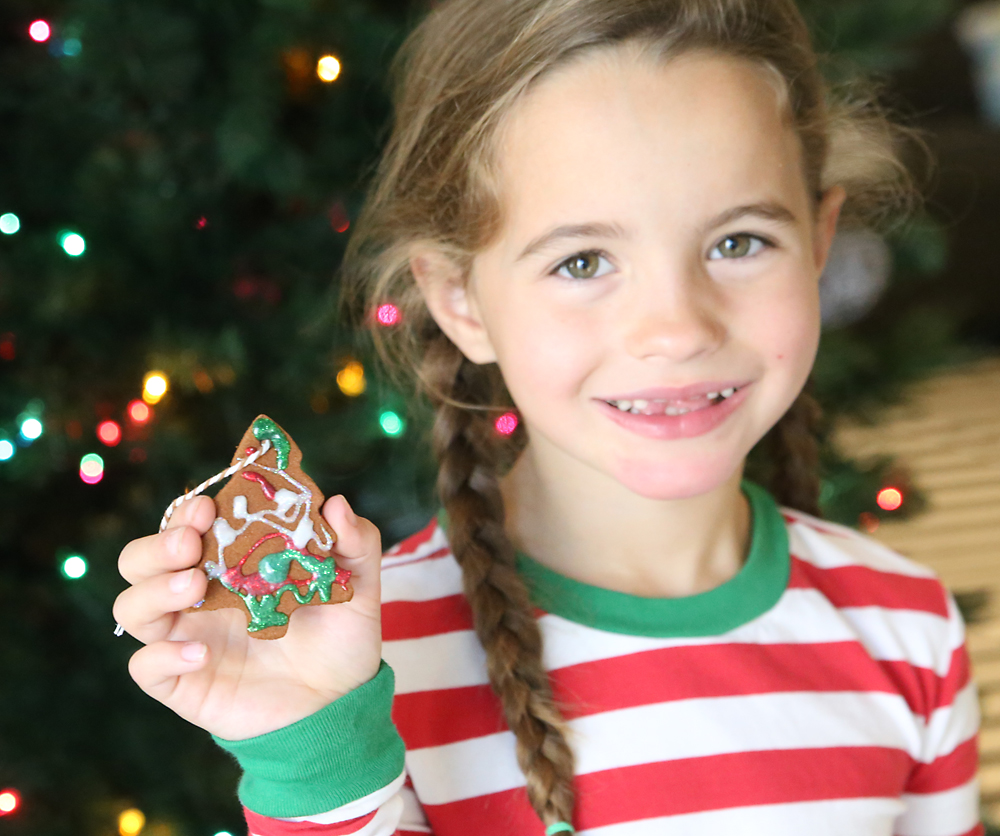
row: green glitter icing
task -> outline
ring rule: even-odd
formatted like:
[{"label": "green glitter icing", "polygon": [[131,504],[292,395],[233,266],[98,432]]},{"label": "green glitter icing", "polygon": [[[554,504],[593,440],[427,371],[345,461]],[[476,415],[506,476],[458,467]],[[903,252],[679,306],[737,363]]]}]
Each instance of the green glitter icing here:
[{"label": "green glitter icing", "polygon": [[[317,593],[322,603],[330,601],[332,586],[337,581],[337,569],[333,557],[323,559],[289,549],[262,557],[257,572],[249,576],[235,573],[231,570],[218,577],[223,586],[239,596],[244,602],[250,614],[249,632],[255,632],[274,626],[283,626],[289,621],[288,615],[277,610],[282,595],[286,592],[291,592],[299,604],[308,604]],[[313,575],[305,592],[299,592],[299,583],[287,580],[292,561],[296,561]]]},{"label": "green glitter icing", "polygon": [[287,437],[270,418],[262,417],[256,420],[253,425],[253,434],[260,441],[269,440],[276,450],[278,468],[282,470],[287,468],[291,445]]}]

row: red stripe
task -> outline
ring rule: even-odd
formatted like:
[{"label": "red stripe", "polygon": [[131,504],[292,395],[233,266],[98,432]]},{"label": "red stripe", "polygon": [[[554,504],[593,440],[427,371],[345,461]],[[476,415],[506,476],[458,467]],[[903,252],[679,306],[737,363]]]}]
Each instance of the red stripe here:
[{"label": "red stripe", "polygon": [[[906,752],[878,747],[846,747],[842,748],[748,752],[654,763],[587,774],[575,779],[577,809],[573,824],[579,830],[644,819],[737,807],[839,799],[899,797],[912,762]],[[523,788],[440,805],[425,805],[424,809],[435,832],[489,833],[516,833],[520,836],[538,836],[545,831],[529,805]]]},{"label": "red stripe", "polygon": [[244,807],[244,813],[250,832],[259,836],[348,836],[357,832],[373,820],[378,810],[365,816],[333,824],[320,824],[312,822],[292,822],[266,817],[255,813]]},{"label": "red stripe", "polygon": [[[638,706],[688,699],[796,692],[876,692],[902,695],[913,713],[927,717],[943,692],[953,693],[968,677],[967,666],[953,665],[953,671],[943,680],[932,672],[901,663],[876,663],[859,643],[851,641],[814,644],[728,644],[664,648],[566,667],[550,673],[554,696],[567,719]],[[393,719],[410,750],[496,733],[506,729],[498,699],[487,685],[396,695]]]},{"label": "red stripe", "polygon": [[889,609],[916,610],[948,618],[949,614],[945,590],[937,580],[880,571],[861,566],[850,566],[822,569],[792,555],[792,568],[788,588],[816,588],[837,607],[881,607]]},{"label": "red stripe", "polygon": [[954,789],[967,783],[975,777],[978,763],[978,751],[977,738],[973,737],[961,744],[952,752],[936,759],[930,763],[918,763],[912,772],[905,791],[909,793],[935,793]]},{"label": "red stripe", "polygon": [[382,605],[382,641],[393,641],[417,638],[456,631],[473,629],[473,618],[470,605],[462,593],[425,601],[397,601],[387,602]]},{"label": "red stripe", "polygon": [[983,824],[978,824],[972,829],[964,833],[958,836],[985,836],[985,829]]},{"label": "red stripe", "polygon": [[903,694],[913,712],[927,720],[936,709],[952,705],[958,692],[968,685],[971,677],[969,658],[964,644],[953,652],[948,672],[943,679],[930,669],[915,666],[903,661],[878,661],[879,665],[885,674],[893,683],[897,691]]},{"label": "red stripe", "polygon": [[419,547],[430,540],[433,536],[437,527],[437,519],[435,515],[426,526],[408,537],[388,550],[383,557],[396,557],[408,553],[416,551]]}]

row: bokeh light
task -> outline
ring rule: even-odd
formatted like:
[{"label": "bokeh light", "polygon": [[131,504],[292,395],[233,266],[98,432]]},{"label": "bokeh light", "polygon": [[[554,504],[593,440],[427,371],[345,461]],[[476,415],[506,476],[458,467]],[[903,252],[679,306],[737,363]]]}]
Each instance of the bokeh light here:
[{"label": "bokeh light", "polygon": [[152,409],[143,400],[135,399],[129,403],[127,410],[128,416],[133,423],[140,425],[147,423],[150,419],[152,415]]},{"label": "bokeh light", "polygon": [[8,235],[12,235],[18,232],[21,225],[19,217],[16,214],[8,212],[0,216],[0,233]]},{"label": "bokeh light", "polygon": [[67,38],[62,46],[63,54],[70,57],[74,57],[80,54],[82,50],[82,42],[77,38]]},{"label": "bokeh light", "polygon": [[364,369],[361,363],[356,361],[351,361],[337,374],[336,381],[338,386],[343,393],[349,397],[357,397],[364,393],[366,387],[366,383]]},{"label": "bokeh light", "polygon": [[903,504],[903,494],[899,489],[892,487],[887,487],[879,491],[877,495],[876,501],[880,509],[887,511],[895,511]]},{"label": "bokeh light", "polygon": [[61,565],[61,572],[67,578],[73,580],[77,580],[85,576],[89,568],[87,562],[82,556],[74,554],[64,559]]},{"label": "bokeh light", "polygon": [[402,434],[405,429],[405,423],[401,417],[396,413],[390,410],[383,411],[379,418],[380,426],[385,434],[391,436],[397,436]]},{"label": "bokeh light", "polygon": [[386,303],[379,306],[376,312],[376,318],[379,324],[386,326],[392,326],[398,324],[401,319],[401,313],[397,307],[390,303]]},{"label": "bokeh light", "polygon": [[147,374],[144,379],[143,388],[143,400],[148,404],[152,405],[158,403],[166,393],[169,387],[168,381],[166,377],[163,373],[154,371]]},{"label": "bokeh light", "polygon": [[112,420],[104,420],[98,426],[97,431],[97,435],[100,441],[108,446],[114,446],[118,445],[122,437],[122,428],[118,423]]},{"label": "bokeh light", "polygon": [[16,452],[16,447],[8,438],[0,438],[0,461],[6,461],[12,458]]},{"label": "bokeh light", "polygon": [[18,792],[11,788],[5,788],[0,793],[0,816],[13,813],[20,807],[20,796]]},{"label": "bokeh light", "polygon": [[120,836],[137,836],[143,830],[146,821],[145,816],[140,810],[134,808],[123,811],[119,816],[118,821],[118,828]]},{"label": "bokeh light", "polygon": [[43,423],[36,417],[23,415],[18,418],[20,426],[19,430],[21,437],[25,440],[30,442],[38,439],[43,434]]},{"label": "bokeh light", "polygon": [[518,418],[516,414],[512,412],[507,412],[497,418],[495,422],[495,428],[498,434],[502,436],[509,436],[515,431],[518,425]]},{"label": "bokeh light", "polygon": [[79,257],[86,251],[86,243],[84,238],[78,233],[70,231],[60,233],[59,241],[66,254],[72,257]]},{"label": "bokeh light", "polygon": [[79,473],[81,480],[88,484],[97,484],[103,479],[104,471],[104,461],[100,455],[94,453],[90,453],[83,456],[80,463]]},{"label": "bokeh light", "polygon": [[51,35],[51,27],[46,21],[39,19],[31,23],[28,30],[30,38],[35,41],[41,43],[47,41]]},{"label": "bokeh light", "polygon": [[319,59],[317,66],[317,75],[322,81],[327,83],[335,81],[339,77],[341,70],[341,64],[339,60],[332,55],[325,55]]}]

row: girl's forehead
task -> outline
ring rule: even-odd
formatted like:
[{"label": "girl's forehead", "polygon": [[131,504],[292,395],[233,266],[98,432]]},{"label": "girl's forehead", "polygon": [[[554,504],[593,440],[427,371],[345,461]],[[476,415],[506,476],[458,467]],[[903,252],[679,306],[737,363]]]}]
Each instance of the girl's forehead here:
[{"label": "girl's forehead", "polygon": [[657,204],[658,211],[697,212],[700,205],[715,215],[717,201],[760,191],[804,193],[800,144],[788,117],[781,92],[768,70],[744,59],[704,52],[691,53],[663,61],[632,50],[604,50],[572,62],[540,80],[510,113],[498,143],[498,165],[507,219],[516,221],[518,213],[634,211]]}]

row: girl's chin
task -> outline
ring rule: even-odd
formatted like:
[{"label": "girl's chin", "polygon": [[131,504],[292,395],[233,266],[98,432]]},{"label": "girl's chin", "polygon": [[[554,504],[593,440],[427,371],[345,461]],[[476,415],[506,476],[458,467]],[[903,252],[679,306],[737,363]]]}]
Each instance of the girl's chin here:
[{"label": "girl's chin", "polygon": [[682,463],[663,464],[644,461],[626,460],[617,462],[614,475],[618,482],[631,491],[645,498],[653,500],[679,500],[710,493],[729,481],[743,461],[702,461],[695,463]]}]

